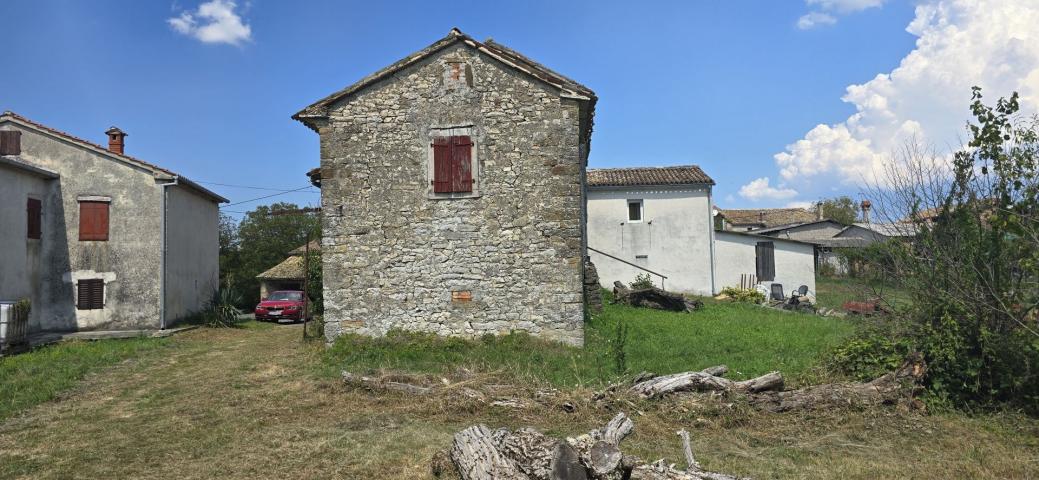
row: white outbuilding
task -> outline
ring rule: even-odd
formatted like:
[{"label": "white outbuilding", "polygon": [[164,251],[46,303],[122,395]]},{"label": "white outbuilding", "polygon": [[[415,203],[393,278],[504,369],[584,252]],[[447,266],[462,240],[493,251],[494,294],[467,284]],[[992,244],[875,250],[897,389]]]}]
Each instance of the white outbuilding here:
[{"label": "white outbuilding", "polygon": [[596,266],[602,286],[610,287],[614,281],[629,283],[638,275],[648,274],[656,285],[671,291],[703,295],[715,295],[728,286],[782,284],[786,294],[802,285],[807,286],[811,295],[815,292],[814,245],[808,242],[729,231],[716,231],[712,203],[713,180],[696,165],[605,169],[589,169],[587,173],[587,236],[589,256]]}]

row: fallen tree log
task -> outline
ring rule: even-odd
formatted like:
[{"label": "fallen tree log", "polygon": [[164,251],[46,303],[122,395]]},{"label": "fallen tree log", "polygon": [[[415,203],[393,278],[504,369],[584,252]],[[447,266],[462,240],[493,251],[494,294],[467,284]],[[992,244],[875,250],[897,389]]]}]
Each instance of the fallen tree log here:
[{"label": "fallen tree log", "polygon": [[614,281],[614,297],[612,303],[621,303],[636,307],[640,307],[682,312],[700,310],[704,304],[698,300],[691,300],[679,294],[673,293],[654,287],[638,289],[631,289],[627,287],[620,281]]},{"label": "fallen tree log", "polygon": [[[490,480],[494,479],[517,480],[619,480],[624,478],[654,480],[737,480],[734,476],[702,470],[697,462],[691,462],[687,470],[679,470],[661,460],[653,464],[646,464],[636,457],[622,454],[618,445],[634,428],[633,421],[621,412],[602,428],[577,437],[563,440],[548,437],[531,428],[523,428],[513,432],[503,429],[492,431],[484,425],[471,426],[455,434],[450,458],[463,480]],[[445,470],[440,454],[434,456],[431,465],[434,475],[438,476]],[[692,451],[685,436],[686,457],[692,459]]]},{"label": "fallen tree log", "polygon": [[829,408],[841,406],[867,406],[897,403],[901,401],[912,400],[921,388],[921,382],[926,374],[927,367],[921,354],[915,353],[907,357],[899,369],[865,383],[840,383],[816,385],[797,390],[759,393],[750,397],[751,404],[756,407],[775,412]]},{"label": "fallen tree log", "polygon": [[715,373],[725,374],[726,368],[722,371],[722,367],[712,367],[703,371],[696,371],[660,376],[636,383],[629,390],[643,398],[652,398],[680,392],[727,392],[754,393],[772,390],[782,390],[784,382],[780,372],[773,372],[753,379],[737,382],[723,378]]}]

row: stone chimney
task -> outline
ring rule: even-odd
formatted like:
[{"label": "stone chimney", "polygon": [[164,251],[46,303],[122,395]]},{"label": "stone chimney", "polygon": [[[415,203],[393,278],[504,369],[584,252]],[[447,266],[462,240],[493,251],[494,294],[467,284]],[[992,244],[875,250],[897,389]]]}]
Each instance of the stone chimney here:
[{"label": "stone chimney", "polygon": [[116,153],[121,155],[124,154],[124,138],[128,135],[113,125],[105,132],[108,136],[109,140],[109,144],[108,148],[111,152]]},{"label": "stone chimney", "polygon": [[862,221],[865,223],[870,223],[870,219],[871,201],[863,199],[860,205],[862,213]]},{"label": "stone chimney", "polygon": [[820,221],[824,219],[823,210],[823,203],[822,201],[818,201],[815,206],[816,218],[817,221]]}]

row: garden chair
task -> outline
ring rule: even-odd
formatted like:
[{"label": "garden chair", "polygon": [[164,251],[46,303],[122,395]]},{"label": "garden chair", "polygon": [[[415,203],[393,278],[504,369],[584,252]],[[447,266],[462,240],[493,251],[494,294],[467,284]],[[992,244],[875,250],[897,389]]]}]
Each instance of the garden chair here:
[{"label": "garden chair", "polygon": [[800,296],[806,296],[809,290],[807,285],[801,285],[797,290],[797,295]]},{"label": "garden chair", "polygon": [[772,299],[781,302],[785,302],[787,299],[784,293],[782,284],[772,283],[771,286],[771,295]]}]

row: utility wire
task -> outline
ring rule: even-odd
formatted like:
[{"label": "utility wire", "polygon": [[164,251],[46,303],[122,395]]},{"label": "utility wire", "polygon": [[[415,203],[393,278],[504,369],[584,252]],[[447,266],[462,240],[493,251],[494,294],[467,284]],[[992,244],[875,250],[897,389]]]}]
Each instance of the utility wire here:
[{"label": "utility wire", "polygon": [[303,187],[292,190],[287,190],[282,192],[255,198],[233,203],[230,203],[223,206],[220,208],[227,207],[247,203],[277,196],[300,191],[312,187],[309,185]]},{"label": "utility wire", "polygon": [[[197,181],[194,182],[204,184],[215,185],[227,187],[240,188],[260,190],[264,190],[278,192],[288,192],[292,190],[274,188],[253,186],[228,184],[215,182]],[[312,193],[321,193],[316,190]]]}]

